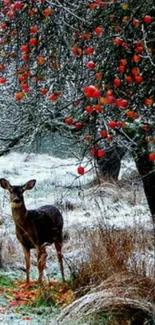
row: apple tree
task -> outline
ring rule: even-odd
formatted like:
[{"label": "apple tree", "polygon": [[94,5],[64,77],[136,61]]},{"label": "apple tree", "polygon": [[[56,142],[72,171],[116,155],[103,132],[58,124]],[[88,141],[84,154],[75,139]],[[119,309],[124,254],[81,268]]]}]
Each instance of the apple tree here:
[{"label": "apple tree", "polygon": [[[155,71],[155,5],[153,0],[112,0],[58,1],[37,0],[27,1],[2,0],[1,4],[0,47],[1,54],[0,61],[0,82],[5,98],[12,98],[10,121],[7,103],[2,111],[1,122],[4,126],[6,119],[9,120],[7,138],[13,140],[9,134],[9,130],[14,130],[18,142],[31,141],[46,128],[51,129],[52,133],[55,128],[65,136],[73,139],[76,145],[82,146],[83,150],[82,158],[87,155],[99,163],[106,158],[105,152],[114,146],[126,148],[132,153],[143,182],[146,195],[152,216],[153,222],[155,222],[155,173],[154,169],[155,153],[154,121],[155,115],[154,88]],[[78,174],[84,174],[86,170],[81,160],[78,170]],[[6,142],[5,128],[1,128],[1,141]],[[8,147],[13,142],[8,142]]]},{"label": "apple tree", "polygon": [[[78,78],[84,74],[83,82],[79,91],[77,89],[77,99],[83,92],[83,98],[76,102],[70,113],[70,117],[73,125],[78,118],[79,125],[79,140],[83,135],[87,150],[90,154],[98,159],[104,159],[105,149],[115,143],[127,148],[132,154],[135,160],[140,176],[143,182],[145,192],[152,216],[153,222],[155,222],[155,205],[154,201],[155,185],[155,173],[154,169],[155,153],[155,138],[154,134],[155,130],[155,110],[154,93],[155,89],[154,85],[155,75],[155,6],[154,2],[149,0],[143,1],[102,1],[98,0],[88,3],[87,15],[85,15],[85,25],[80,24],[74,35],[74,40],[72,48],[72,52],[78,68],[81,61],[83,62],[83,69],[78,70]],[[84,167],[78,171],[83,174],[85,171]]]}]

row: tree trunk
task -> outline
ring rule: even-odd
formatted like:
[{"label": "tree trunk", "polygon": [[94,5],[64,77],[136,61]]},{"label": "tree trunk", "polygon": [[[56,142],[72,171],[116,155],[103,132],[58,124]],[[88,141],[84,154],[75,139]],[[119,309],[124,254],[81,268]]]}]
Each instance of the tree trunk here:
[{"label": "tree trunk", "polygon": [[151,212],[153,224],[154,228],[155,226],[155,164],[154,166],[153,162],[149,161],[147,152],[141,153],[142,152],[137,152],[137,156],[135,159],[136,165],[140,175],[142,177],[143,187],[144,185],[144,190],[148,203]]},{"label": "tree trunk", "polygon": [[121,165],[121,160],[127,151],[126,148],[120,147],[116,145],[105,150],[105,156],[104,154],[103,158],[99,158],[98,157],[97,162],[101,175],[106,176],[112,177],[113,178],[118,179],[118,177]]}]

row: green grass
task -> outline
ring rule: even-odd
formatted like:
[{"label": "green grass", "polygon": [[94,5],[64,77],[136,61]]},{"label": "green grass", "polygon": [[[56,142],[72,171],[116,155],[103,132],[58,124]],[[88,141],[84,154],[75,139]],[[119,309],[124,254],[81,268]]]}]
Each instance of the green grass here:
[{"label": "green grass", "polygon": [[13,281],[11,278],[10,279],[8,275],[0,274],[0,288],[5,287],[12,288],[13,286],[14,279]]}]

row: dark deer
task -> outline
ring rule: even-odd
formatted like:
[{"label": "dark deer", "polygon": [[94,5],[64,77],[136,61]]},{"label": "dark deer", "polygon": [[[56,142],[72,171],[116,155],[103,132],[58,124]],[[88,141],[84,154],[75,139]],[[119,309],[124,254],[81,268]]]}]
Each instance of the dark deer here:
[{"label": "dark deer", "polygon": [[0,181],[0,185],[5,189],[9,191],[10,195],[11,206],[12,212],[12,216],[15,223],[16,229],[16,235],[19,241],[22,245],[25,257],[26,267],[26,280],[28,285],[30,281],[30,250],[35,248],[37,253],[37,264],[39,275],[38,282],[41,284],[42,280],[43,271],[45,267],[47,254],[46,251],[46,246],[54,243],[56,249],[61,272],[63,281],[64,281],[64,275],[62,255],[62,240],[63,218],[59,210],[55,206],[49,205],[43,206],[37,209],[33,210],[27,210],[24,201],[23,193],[27,190],[31,190],[35,186],[36,180],[31,180],[22,186],[11,186],[9,182],[5,179],[3,177]]}]

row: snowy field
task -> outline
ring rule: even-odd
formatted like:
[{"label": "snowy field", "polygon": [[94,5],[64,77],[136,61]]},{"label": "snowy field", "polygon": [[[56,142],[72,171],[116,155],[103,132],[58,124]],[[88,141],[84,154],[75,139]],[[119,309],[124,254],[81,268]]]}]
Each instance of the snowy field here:
[{"label": "snowy field", "polygon": [[[96,223],[100,219],[109,224],[118,227],[131,226],[136,223],[144,223],[148,227],[150,224],[150,215],[145,196],[141,184],[135,182],[121,186],[121,180],[125,179],[136,173],[135,165],[133,161],[123,161],[119,177],[120,182],[116,183],[112,183],[108,181],[104,181],[99,185],[92,185],[92,181],[96,179],[96,174],[86,160],[83,164],[86,168],[86,174],[82,176],[78,176],[77,171],[78,162],[74,159],[61,159],[45,154],[41,155],[12,153],[0,158],[0,177],[9,180],[12,185],[21,185],[31,179],[37,179],[36,187],[31,191],[25,192],[25,200],[27,208],[32,209],[45,204],[55,204],[62,210],[65,222],[65,227],[81,225],[87,226]],[[0,187],[0,214],[2,218],[10,215],[9,194]],[[70,202],[75,209],[68,211],[67,206]]]}]

